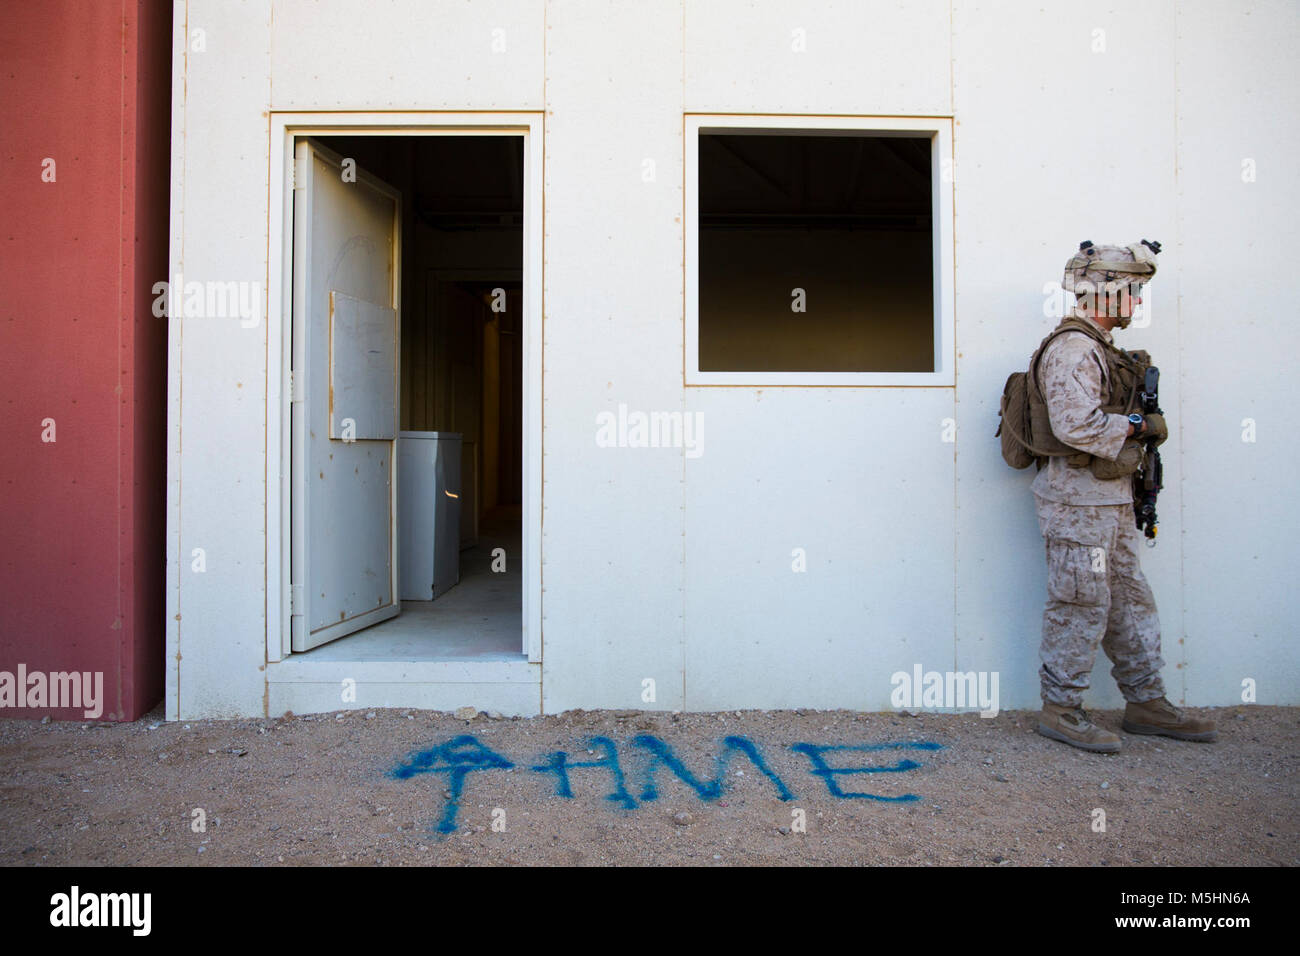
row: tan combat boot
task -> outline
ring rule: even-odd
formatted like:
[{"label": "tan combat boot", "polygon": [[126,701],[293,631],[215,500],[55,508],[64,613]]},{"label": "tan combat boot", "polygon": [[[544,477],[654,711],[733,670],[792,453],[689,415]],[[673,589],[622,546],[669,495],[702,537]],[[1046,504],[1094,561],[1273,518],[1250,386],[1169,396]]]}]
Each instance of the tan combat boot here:
[{"label": "tan combat boot", "polygon": [[1128,702],[1122,723],[1123,730],[1131,734],[1160,735],[1182,740],[1206,742],[1215,740],[1217,736],[1217,724],[1211,719],[1193,717],[1171,704],[1164,696],[1154,700],[1141,703]]},{"label": "tan combat boot", "polygon": [[1094,724],[1081,706],[1072,708],[1045,701],[1037,728],[1039,734],[1087,751],[1101,753],[1115,753],[1121,750],[1121,742],[1118,736]]}]

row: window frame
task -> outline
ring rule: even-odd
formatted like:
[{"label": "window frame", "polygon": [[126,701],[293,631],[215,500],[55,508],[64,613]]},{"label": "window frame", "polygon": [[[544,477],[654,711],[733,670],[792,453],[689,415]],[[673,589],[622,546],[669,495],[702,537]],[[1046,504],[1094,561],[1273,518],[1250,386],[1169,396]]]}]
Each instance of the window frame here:
[{"label": "window frame", "polygon": [[[953,275],[953,208],[952,117],[916,116],[863,116],[780,114],[720,114],[688,113],[684,115],[685,162],[684,167],[684,384],[707,386],[937,386],[955,386]],[[748,130],[761,130],[793,134],[803,131],[843,131],[847,133],[929,135],[931,143],[931,214],[934,326],[934,372],[700,371],[699,362],[699,135],[736,133]]]}]

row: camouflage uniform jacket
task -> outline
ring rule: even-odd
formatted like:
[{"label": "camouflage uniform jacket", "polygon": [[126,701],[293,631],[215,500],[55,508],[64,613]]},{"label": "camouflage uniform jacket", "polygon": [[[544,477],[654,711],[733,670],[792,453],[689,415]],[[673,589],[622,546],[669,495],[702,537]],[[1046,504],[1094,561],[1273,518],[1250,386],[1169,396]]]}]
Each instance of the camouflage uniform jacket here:
[{"label": "camouflage uniform jacket", "polygon": [[[1125,414],[1106,414],[1100,410],[1110,391],[1103,346],[1081,332],[1066,332],[1052,341],[1042,356],[1039,367],[1039,386],[1047,404],[1052,431],[1061,442],[1110,461],[1118,456],[1124,444],[1129,426]],[[1111,505],[1132,503],[1132,483],[1130,477],[1103,480],[1095,478],[1088,467],[1071,467],[1065,457],[1053,456],[1037,475],[1031,487],[1035,494],[1044,500],[1075,505]],[[1075,315],[1085,319],[1102,331],[1108,342],[1114,338],[1097,323],[1075,311]]]}]

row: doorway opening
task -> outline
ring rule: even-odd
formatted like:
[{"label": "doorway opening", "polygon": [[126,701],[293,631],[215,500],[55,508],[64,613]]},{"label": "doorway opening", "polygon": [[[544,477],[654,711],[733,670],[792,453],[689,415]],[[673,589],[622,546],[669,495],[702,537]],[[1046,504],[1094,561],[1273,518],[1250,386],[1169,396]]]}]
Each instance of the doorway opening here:
[{"label": "doorway opening", "polygon": [[306,661],[523,660],[529,653],[525,621],[527,432],[524,196],[527,160],[524,135],[425,134],[300,135],[293,140],[291,399],[290,651]]}]

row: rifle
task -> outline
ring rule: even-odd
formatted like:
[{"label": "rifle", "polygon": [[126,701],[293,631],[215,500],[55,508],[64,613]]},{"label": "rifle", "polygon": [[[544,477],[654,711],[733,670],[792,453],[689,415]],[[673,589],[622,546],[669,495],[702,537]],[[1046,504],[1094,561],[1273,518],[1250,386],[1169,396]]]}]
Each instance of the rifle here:
[{"label": "rifle", "polygon": [[[1156,511],[1156,497],[1162,488],[1163,468],[1159,451],[1154,440],[1150,440],[1146,443],[1146,450],[1141,467],[1133,475],[1134,506],[1137,528],[1145,533],[1149,547],[1154,547],[1158,522]],[[1146,370],[1140,399],[1143,414],[1163,414],[1158,402],[1159,368],[1152,366]]]}]

